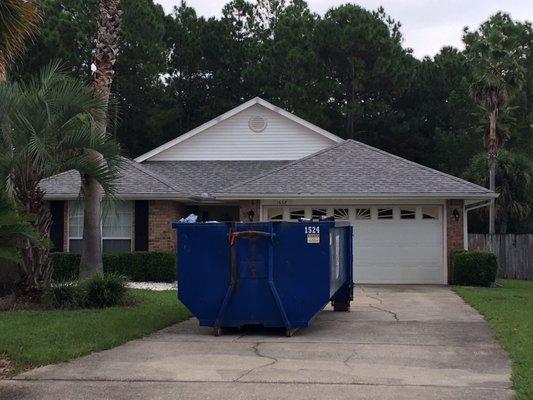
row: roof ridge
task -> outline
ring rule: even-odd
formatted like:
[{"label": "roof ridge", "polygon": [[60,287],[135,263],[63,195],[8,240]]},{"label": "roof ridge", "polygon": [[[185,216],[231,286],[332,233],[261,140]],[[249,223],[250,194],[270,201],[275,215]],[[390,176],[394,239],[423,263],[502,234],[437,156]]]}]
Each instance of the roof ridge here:
[{"label": "roof ridge", "polygon": [[40,182],[49,180],[54,179],[62,175],[74,172],[78,172],[79,175],[79,171],[78,171],[75,169],[70,169],[65,171],[64,171],[47,177],[40,180]]},{"label": "roof ridge", "polygon": [[476,184],[469,181],[441,171],[398,156],[380,149],[358,141],[351,139],[347,139],[346,142],[352,142],[358,145],[368,148],[368,149],[381,154],[392,157],[398,160],[407,164],[413,165],[438,175],[444,176],[452,179],[458,182],[467,184],[484,190],[488,192],[493,192],[486,188]]},{"label": "roof ridge", "polygon": [[[328,151],[338,147],[348,141],[344,140],[338,143],[337,143],[304,157],[290,162],[284,165],[280,166],[261,174],[255,176],[251,178],[237,184],[225,188],[222,190],[232,190],[241,186],[252,182],[289,167],[324,153]],[[225,192],[219,191],[217,192],[221,193]]]},{"label": "roof ridge", "polygon": [[194,194],[187,189],[168,181],[165,179],[159,176],[143,166],[139,163],[133,160],[123,157],[131,165],[135,168],[149,176],[155,179],[161,183],[169,187],[179,193],[184,194],[192,195]]}]

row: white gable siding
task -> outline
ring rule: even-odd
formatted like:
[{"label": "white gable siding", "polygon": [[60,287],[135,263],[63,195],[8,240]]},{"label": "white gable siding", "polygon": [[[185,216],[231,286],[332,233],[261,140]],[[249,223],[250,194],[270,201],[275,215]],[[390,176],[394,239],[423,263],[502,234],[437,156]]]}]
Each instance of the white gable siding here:
[{"label": "white gable siding", "polygon": [[[330,146],[336,142],[282,116],[260,105],[256,104],[225,120],[151,157],[150,161],[191,160],[295,160]],[[267,126],[264,131],[257,133],[252,131],[248,126],[250,118],[259,115],[267,119]]]}]

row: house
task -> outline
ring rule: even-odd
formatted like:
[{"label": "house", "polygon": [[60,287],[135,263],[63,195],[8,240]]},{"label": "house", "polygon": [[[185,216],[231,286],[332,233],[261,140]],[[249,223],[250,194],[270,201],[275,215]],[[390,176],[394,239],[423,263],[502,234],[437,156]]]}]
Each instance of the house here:
[{"label": "house", "polygon": [[[174,251],[175,236],[170,223],[190,213],[197,213],[202,220],[251,220],[255,221],[282,220],[295,221],[302,217],[308,218],[334,215],[336,219],[351,221],[354,225],[354,278],[359,283],[421,283],[444,284],[448,282],[451,251],[466,248],[467,210],[487,205],[496,194],[475,184],[401,158],[353,140],[344,140],[259,98],[255,98],[133,160],[126,160],[117,193],[119,200],[103,215],[103,251]],[[80,178],[77,172],[69,171],[42,181],[53,216],[51,235],[58,251],[79,251],[82,232],[82,210],[79,205]]]}]

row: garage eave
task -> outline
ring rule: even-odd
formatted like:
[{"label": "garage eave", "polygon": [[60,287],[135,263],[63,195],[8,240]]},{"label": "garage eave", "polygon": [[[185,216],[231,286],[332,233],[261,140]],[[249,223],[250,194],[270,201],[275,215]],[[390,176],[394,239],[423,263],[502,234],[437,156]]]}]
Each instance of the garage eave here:
[{"label": "garage eave", "polygon": [[411,199],[437,199],[441,200],[450,199],[481,200],[489,199],[498,197],[498,194],[489,192],[490,193],[258,193],[254,194],[248,193],[221,193],[214,196],[218,200],[256,200],[277,199],[284,200],[311,199],[322,199],[326,200],[337,199],[368,200]]}]

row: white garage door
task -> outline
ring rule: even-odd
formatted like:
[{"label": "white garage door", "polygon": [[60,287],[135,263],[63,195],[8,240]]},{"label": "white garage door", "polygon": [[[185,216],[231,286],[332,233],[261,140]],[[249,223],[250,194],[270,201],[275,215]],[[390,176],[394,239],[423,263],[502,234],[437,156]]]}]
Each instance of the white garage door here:
[{"label": "white garage door", "polygon": [[354,226],[354,278],[357,283],[445,284],[443,253],[443,225],[442,206],[421,206],[381,206],[313,207],[305,206],[265,207],[263,216],[265,220],[296,220],[301,217],[307,218],[326,215],[335,215],[338,220],[350,220]]}]

